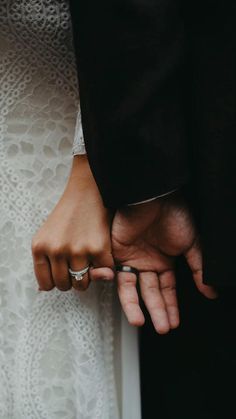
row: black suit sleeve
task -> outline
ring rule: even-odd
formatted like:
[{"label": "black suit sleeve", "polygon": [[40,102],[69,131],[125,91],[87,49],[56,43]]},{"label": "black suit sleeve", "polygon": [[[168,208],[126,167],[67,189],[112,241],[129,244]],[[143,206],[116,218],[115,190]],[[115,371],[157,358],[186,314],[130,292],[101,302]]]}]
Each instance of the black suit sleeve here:
[{"label": "black suit sleeve", "polygon": [[70,0],[76,56],[77,56],[83,129],[87,152],[92,170],[106,206],[115,207],[157,196],[181,186],[188,181],[188,156],[186,138],[184,112],[184,97],[183,92],[185,47],[184,28],[179,0]]}]

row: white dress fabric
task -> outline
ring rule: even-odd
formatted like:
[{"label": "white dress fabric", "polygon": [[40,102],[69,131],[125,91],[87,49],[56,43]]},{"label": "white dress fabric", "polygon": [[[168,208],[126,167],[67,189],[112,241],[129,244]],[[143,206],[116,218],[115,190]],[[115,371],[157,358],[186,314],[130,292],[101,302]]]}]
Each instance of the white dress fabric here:
[{"label": "white dress fabric", "polygon": [[[137,346],[134,338],[127,351],[123,342],[120,346],[124,352],[119,352],[120,333],[119,308],[114,309],[114,294],[112,285],[93,283],[87,292],[81,293],[71,290],[65,293],[55,290],[48,293],[38,291],[33,269],[31,253],[31,239],[57,202],[65,186],[71,165],[73,140],[78,109],[78,89],[72,41],[69,7],[67,0],[0,0],[0,419],[120,419],[138,419],[140,415],[137,360]],[[136,381],[133,387],[132,402],[137,407],[134,416],[123,404],[123,389],[127,387],[119,376],[120,366],[124,371],[126,354],[136,351],[128,367],[135,368]],[[114,346],[119,356],[114,359]]]}]

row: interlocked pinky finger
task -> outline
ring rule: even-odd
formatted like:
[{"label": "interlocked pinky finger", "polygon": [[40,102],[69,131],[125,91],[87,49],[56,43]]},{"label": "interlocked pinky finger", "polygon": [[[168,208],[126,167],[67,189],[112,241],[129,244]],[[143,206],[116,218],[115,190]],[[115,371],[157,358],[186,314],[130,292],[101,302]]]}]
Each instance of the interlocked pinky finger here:
[{"label": "interlocked pinky finger", "polygon": [[91,280],[94,281],[102,281],[100,280],[110,281],[114,279],[114,273],[112,269],[107,267],[103,267],[95,268],[91,267],[89,271],[89,275]]},{"label": "interlocked pinky finger", "polygon": [[137,291],[136,286],[137,279],[135,274],[132,273],[118,272],[117,277],[118,293],[121,305],[128,320],[131,325],[138,326],[142,326],[145,321],[144,316],[141,309],[139,304],[139,300]]}]

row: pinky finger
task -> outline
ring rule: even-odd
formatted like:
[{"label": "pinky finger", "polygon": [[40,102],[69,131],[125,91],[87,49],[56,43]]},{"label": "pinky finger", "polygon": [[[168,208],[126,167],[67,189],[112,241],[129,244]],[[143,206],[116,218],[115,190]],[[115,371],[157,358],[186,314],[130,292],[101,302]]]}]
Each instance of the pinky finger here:
[{"label": "pinky finger", "polygon": [[112,269],[107,267],[93,268],[92,266],[89,271],[90,278],[92,281],[96,281],[103,280],[110,281],[114,279],[114,273]]}]

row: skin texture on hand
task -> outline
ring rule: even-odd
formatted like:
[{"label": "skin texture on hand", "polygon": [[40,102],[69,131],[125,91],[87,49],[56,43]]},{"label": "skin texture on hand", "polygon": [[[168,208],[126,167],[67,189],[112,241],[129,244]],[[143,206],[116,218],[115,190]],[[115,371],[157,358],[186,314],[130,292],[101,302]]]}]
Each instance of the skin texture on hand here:
[{"label": "skin texture on hand", "polygon": [[[140,271],[139,284],[141,296],[151,317],[154,326],[157,332],[161,334],[167,333],[171,329],[178,327],[180,321],[176,291],[175,260],[177,256],[184,255],[193,275],[193,279],[199,291],[208,298],[217,298],[216,291],[211,287],[204,285],[202,281],[202,255],[192,217],[188,208],[178,193],[144,204],[133,207],[127,207],[118,211],[114,218],[112,232],[112,241],[113,255],[116,263],[135,267]],[[134,325],[141,326],[145,321],[143,313],[140,307],[137,289],[137,279],[134,274],[121,272],[117,274],[118,291],[121,304],[129,322]]]},{"label": "skin texture on hand", "polygon": [[111,252],[111,239],[110,235],[111,223],[111,216],[109,212],[103,205],[101,197],[89,167],[88,161],[86,156],[76,156],[73,160],[73,164],[70,176],[64,192],[60,200],[46,221],[34,236],[32,242],[32,251],[35,273],[39,286],[40,290],[48,291],[56,287],[63,291],[69,290],[72,286],[79,290],[84,290],[88,287],[90,278],[89,273],[84,276],[82,281],[77,281],[69,276],[68,267],[75,271],[81,270],[90,264],[94,266],[90,270],[94,270],[97,279],[113,279],[114,275],[113,268],[113,258]]}]

